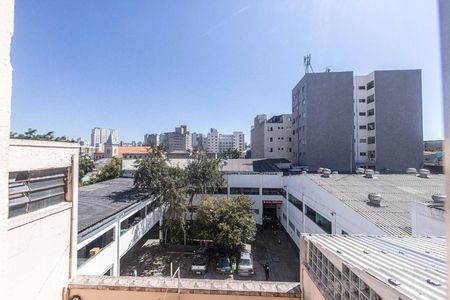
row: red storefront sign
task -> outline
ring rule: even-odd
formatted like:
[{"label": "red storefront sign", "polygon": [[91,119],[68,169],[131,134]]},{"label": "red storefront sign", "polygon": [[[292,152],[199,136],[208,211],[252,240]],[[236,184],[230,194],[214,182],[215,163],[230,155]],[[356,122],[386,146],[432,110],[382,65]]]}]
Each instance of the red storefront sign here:
[{"label": "red storefront sign", "polygon": [[263,200],[263,204],[282,204],[282,200]]}]

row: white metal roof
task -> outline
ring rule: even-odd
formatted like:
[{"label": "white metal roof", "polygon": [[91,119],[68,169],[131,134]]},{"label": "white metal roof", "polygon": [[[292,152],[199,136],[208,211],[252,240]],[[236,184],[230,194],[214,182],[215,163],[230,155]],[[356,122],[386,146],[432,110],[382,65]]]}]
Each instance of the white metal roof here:
[{"label": "white metal roof", "polygon": [[[328,178],[321,177],[320,174],[307,174],[306,176],[349,206],[364,217],[379,227],[388,234],[395,235],[411,235],[411,207],[413,202],[432,203],[432,194],[445,194],[445,179],[444,175],[431,175],[430,178],[421,178],[417,176],[404,174],[396,175],[378,174],[372,179],[366,178],[362,175],[356,174],[350,175],[340,174],[332,175]],[[383,207],[375,207],[368,204],[368,193],[380,193],[383,199]]]},{"label": "white metal roof", "polygon": [[[412,299],[447,299],[447,270],[446,239],[442,237],[410,237],[347,235],[303,235],[304,239],[311,242],[329,259],[334,263],[337,261],[344,264],[351,269],[358,269],[364,273],[367,285],[374,278],[383,283],[384,288],[393,289]],[[389,283],[388,279],[395,279],[401,285],[395,286]],[[426,280],[431,280],[439,285],[430,284]],[[383,293],[378,286],[378,294]],[[341,268],[343,266],[335,266]]]}]

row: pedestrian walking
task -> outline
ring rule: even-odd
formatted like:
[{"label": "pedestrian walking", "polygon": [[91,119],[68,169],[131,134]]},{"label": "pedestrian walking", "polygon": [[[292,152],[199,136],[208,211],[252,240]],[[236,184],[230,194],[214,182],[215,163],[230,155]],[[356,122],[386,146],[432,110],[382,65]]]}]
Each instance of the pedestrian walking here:
[{"label": "pedestrian walking", "polygon": [[267,262],[264,266],[265,277],[265,281],[268,281],[269,279],[269,269],[270,271],[269,266]]}]

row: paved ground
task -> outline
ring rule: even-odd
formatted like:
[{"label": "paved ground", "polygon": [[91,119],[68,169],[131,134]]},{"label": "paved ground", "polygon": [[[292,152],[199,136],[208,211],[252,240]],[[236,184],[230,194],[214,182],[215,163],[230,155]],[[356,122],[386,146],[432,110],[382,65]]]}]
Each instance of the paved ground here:
[{"label": "paved ground", "polygon": [[255,242],[251,244],[254,262],[255,275],[248,277],[241,277],[236,274],[226,275],[218,274],[215,270],[215,257],[210,258],[208,272],[203,276],[197,275],[193,275],[190,270],[194,250],[198,248],[194,246],[163,246],[159,245],[159,240],[155,239],[157,236],[157,232],[151,232],[137,245],[124,256],[121,261],[121,275],[134,275],[135,273],[139,276],[170,276],[170,262],[172,261],[174,270],[180,266],[182,278],[199,278],[233,280],[264,280],[263,264],[268,263],[270,267],[270,281],[299,282],[299,256],[297,248],[289,241],[289,238],[283,230],[278,230],[275,235],[272,229],[265,230],[258,230]]}]

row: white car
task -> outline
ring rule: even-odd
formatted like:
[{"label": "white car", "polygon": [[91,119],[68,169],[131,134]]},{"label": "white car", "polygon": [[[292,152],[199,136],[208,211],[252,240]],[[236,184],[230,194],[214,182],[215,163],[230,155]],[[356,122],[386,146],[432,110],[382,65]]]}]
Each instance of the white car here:
[{"label": "white car", "polygon": [[243,276],[247,276],[254,275],[253,261],[251,252],[244,251],[242,252],[241,252],[237,271],[238,275]]}]

